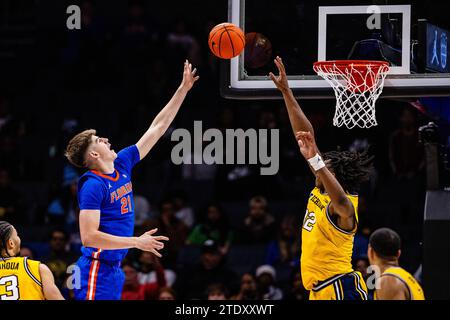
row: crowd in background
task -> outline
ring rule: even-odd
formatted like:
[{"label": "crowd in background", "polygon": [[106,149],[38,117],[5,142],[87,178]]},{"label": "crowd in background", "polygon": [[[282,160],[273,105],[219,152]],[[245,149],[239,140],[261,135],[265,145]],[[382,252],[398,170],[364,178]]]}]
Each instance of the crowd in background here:
[{"label": "crowd in background", "polygon": [[[299,152],[282,101],[231,101],[220,98],[220,63],[208,50],[206,38],[211,27],[227,19],[221,7],[208,16],[189,19],[181,15],[163,24],[147,2],[123,1],[125,10],[113,22],[94,1],[81,1],[82,27],[79,31],[54,28],[36,22],[32,61],[26,59],[28,52],[19,52],[6,69],[12,71],[3,75],[0,96],[0,218],[16,225],[24,244],[21,254],[36,258],[47,264],[54,274],[57,284],[69,299],[72,292],[66,288],[67,268],[77,260],[81,243],[78,226],[77,179],[83,172],[71,166],[63,156],[64,148],[71,137],[79,131],[93,127],[103,136],[107,136],[116,150],[135,143],[170,97],[181,79],[183,61],[187,58],[198,68],[201,79],[186,101],[172,126],[150,154],[149,158],[136,166],[133,178],[137,236],[157,226],[159,233],[170,237],[160,259],[148,253],[131,250],[122,266],[126,279],[122,299],[228,299],[241,300],[264,299],[307,299],[307,293],[302,286],[299,264],[301,240],[301,225],[309,193],[315,182]],[[396,229],[405,240],[401,262],[412,273],[420,266],[423,207],[425,193],[423,148],[418,142],[418,126],[421,120],[414,111],[400,102],[380,102],[378,117],[381,124],[375,129],[349,132],[331,126],[334,103],[330,101],[305,101],[303,107],[315,128],[319,148],[324,151],[335,149],[367,150],[375,156],[375,167],[370,180],[361,190],[359,204],[360,224],[354,247],[354,268],[364,271],[368,264],[366,256],[368,236],[375,227],[386,226]],[[184,164],[176,167],[169,158],[173,143],[169,137],[174,128],[192,128],[194,120],[201,120],[205,129],[214,127],[221,130],[241,128],[280,129],[280,170],[275,176],[260,176],[259,165],[228,165]]]}]

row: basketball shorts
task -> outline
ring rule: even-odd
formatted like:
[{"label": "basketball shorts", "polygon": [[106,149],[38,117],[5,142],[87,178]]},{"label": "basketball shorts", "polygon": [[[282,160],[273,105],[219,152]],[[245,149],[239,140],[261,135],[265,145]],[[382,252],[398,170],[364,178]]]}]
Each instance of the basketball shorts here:
[{"label": "basketball shorts", "polygon": [[326,280],[318,282],[310,292],[309,300],[368,300],[367,286],[360,272],[355,271],[350,273],[334,276]]},{"label": "basketball shorts", "polygon": [[120,261],[113,261],[99,260],[83,256],[79,258],[76,264],[79,268],[81,277],[80,286],[74,289],[75,299],[78,300],[120,300],[124,283],[125,277],[120,265]]}]

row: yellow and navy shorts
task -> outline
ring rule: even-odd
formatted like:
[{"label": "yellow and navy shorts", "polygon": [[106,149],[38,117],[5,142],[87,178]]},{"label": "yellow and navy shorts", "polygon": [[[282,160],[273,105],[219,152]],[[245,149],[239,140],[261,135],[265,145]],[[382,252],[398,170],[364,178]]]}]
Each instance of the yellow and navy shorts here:
[{"label": "yellow and navy shorts", "polygon": [[353,272],[334,276],[326,280],[317,283],[310,292],[309,300],[368,300],[367,286],[360,272],[355,271]]}]

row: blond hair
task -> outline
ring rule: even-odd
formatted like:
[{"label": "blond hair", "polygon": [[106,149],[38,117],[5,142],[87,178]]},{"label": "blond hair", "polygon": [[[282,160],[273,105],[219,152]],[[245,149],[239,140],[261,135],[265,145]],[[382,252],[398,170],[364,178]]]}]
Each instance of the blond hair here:
[{"label": "blond hair", "polygon": [[75,166],[80,168],[87,167],[85,156],[86,152],[88,148],[92,142],[92,136],[96,134],[96,130],[90,129],[82,132],[73,137],[68,144],[65,152],[65,156],[71,164]]}]

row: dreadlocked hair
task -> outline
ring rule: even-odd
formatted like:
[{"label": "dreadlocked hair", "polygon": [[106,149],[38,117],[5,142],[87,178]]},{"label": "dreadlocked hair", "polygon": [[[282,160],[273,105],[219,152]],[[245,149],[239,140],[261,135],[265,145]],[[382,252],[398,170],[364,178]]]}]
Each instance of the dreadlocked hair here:
[{"label": "dreadlocked hair", "polygon": [[373,162],[373,156],[369,156],[367,150],[361,152],[349,151],[331,151],[323,154],[323,158],[327,161],[327,165],[333,172],[335,174],[336,178],[346,192],[358,193],[361,184],[369,180],[370,173],[373,167],[372,160]]},{"label": "dreadlocked hair", "polygon": [[[11,257],[10,256],[7,249],[7,242],[10,238],[12,234],[13,230],[13,226],[9,223],[5,221],[0,221],[0,255],[4,249],[7,256],[7,257]],[[5,257],[1,256],[2,260]]]}]

